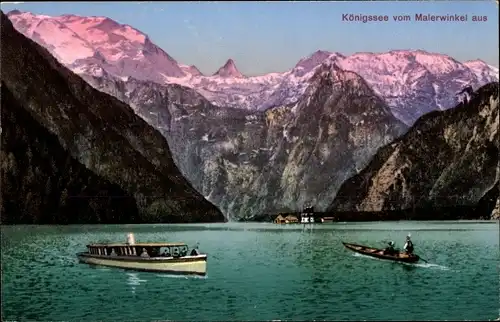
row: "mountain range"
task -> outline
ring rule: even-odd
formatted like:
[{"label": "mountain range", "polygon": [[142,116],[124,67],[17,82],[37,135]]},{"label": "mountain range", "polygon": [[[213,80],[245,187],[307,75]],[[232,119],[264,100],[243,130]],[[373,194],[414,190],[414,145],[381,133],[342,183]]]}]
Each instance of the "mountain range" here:
[{"label": "mountain range", "polygon": [[[336,197],[338,190],[343,195],[347,179],[360,174],[382,147],[405,135],[408,129],[423,115],[436,110],[446,110],[460,104],[457,92],[467,85],[477,88],[498,79],[498,69],[478,60],[461,63],[448,56],[417,50],[397,50],[386,53],[360,53],[349,56],[325,51],[318,51],[302,59],[289,71],[249,77],[240,72],[231,58],[212,76],[203,75],[196,67],[180,64],[163,50],[152,43],[147,35],[130,26],[120,24],[106,17],[82,17],[71,15],[53,17],[36,15],[26,12],[12,11],[7,15],[17,30],[46,48],[56,59],[99,91],[112,95],[131,107],[135,113],[159,131],[166,139],[176,165],[197,191],[214,204],[230,219],[250,218],[264,212],[291,211],[313,204],[318,210],[342,208]],[[140,118],[127,125],[132,128],[144,126]]]},{"label": "mountain range", "polygon": [[252,110],[264,110],[268,108],[297,102],[308,86],[311,77],[323,62],[330,61],[345,70],[355,72],[365,79],[377,95],[383,97],[397,118],[410,125],[420,116],[430,111],[448,109],[459,103],[456,93],[466,85],[470,85],[475,89],[487,83],[498,80],[499,69],[479,60],[469,61],[462,63],[446,55],[426,52],[421,50],[396,50],[385,53],[357,53],[349,56],[325,51],[317,51],[301,60],[289,71],[252,77],[246,77],[239,72],[234,61],[230,58],[213,76],[203,76],[195,66],[187,66],[180,64],[163,50],[152,43],[146,34],[128,25],[121,24],[106,17],[85,17],[66,15],[53,17],[11,10],[8,14],[16,29],[48,49],[60,61],[77,74],[86,74],[99,77],[104,70],[111,75],[123,79],[132,78],[164,84],[173,83],[193,88],[215,105]]},{"label": "mountain range", "polygon": [[405,132],[408,126],[395,118],[385,104],[357,74],[341,70],[335,64],[324,64],[316,73],[308,89],[297,103],[255,112],[239,109],[214,106],[196,91],[177,85],[164,85],[136,80],[122,81],[105,74],[101,77],[84,76],[86,80],[96,88],[117,97],[134,108],[137,113],[160,130],[167,139],[175,161],[181,171],[206,198],[218,206],[227,217],[238,219],[268,211],[277,211],[301,208],[313,202],[320,209],[325,209],[330,203],[342,181],[363,168],[377,149]]},{"label": "mountain range", "polygon": [[2,52],[1,57],[1,107],[2,117],[1,174],[2,186],[1,197],[2,223],[19,223],[32,224],[148,222],[204,222],[223,221],[224,217],[218,209],[199,194],[181,174],[172,159],[167,142],[162,135],[133,112],[131,108],[115,98],[94,89],[78,76],[65,68],[45,49],[16,31],[9,20],[2,12],[1,17]]}]

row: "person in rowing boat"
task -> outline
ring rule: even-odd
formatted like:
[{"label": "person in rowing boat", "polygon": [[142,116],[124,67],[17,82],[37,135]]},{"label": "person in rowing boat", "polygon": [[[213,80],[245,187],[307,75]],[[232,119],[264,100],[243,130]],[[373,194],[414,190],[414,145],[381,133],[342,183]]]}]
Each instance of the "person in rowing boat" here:
[{"label": "person in rowing boat", "polygon": [[404,249],[407,254],[412,254],[414,249],[413,243],[412,242],[410,238],[410,236],[409,234],[406,238],[406,242],[404,246]]},{"label": "person in rowing boat", "polygon": [[394,247],[394,243],[393,241],[389,241],[388,244],[389,246],[384,250],[384,254],[391,255],[395,254],[396,252],[395,248]]}]

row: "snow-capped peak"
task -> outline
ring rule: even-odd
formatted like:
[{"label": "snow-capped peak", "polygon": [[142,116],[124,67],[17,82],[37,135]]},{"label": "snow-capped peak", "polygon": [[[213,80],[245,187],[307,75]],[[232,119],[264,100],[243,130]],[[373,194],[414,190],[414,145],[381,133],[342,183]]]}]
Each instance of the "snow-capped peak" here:
[{"label": "snow-capped peak", "polygon": [[486,83],[496,78],[498,81],[499,69],[493,66],[489,65],[485,62],[479,59],[475,59],[477,60],[472,60],[464,62],[463,65],[465,66],[473,72],[481,83]]},{"label": "snow-capped peak", "polygon": [[344,58],[344,56],[338,53],[328,52],[330,51],[317,50],[317,51],[310,55],[299,60],[299,61],[295,66],[296,70],[298,68],[302,68],[308,70],[308,71],[315,67],[319,65],[327,59],[336,57],[343,58]]},{"label": "snow-capped peak", "polygon": [[167,77],[182,77],[186,76],[176,61],[160,48],[153,44],[146,34],[128,25],[119,23],[107,17],[85,17],[74,15],[49,16],[37,15],[27,12],[21,12],[16,10],[8,13],[9,18],[17,30],[47,48],[58,60],[67,65],[77,61],[81,64],[86,64],[85,59],[90,59],[94,65],[96,52],[105,59],[107,66],[100,66],[109,72],[118,76],[130,76],[140,80],[149,80],[163,83]]},{"label": "snow-capped peak", "polygon": [[299,61],[295,66],[292,71],[296,76],[301,77],[307,74],[327,60],[334,62],[339,59],[346,58],[341,54],[327,51],[319,50],[309,56],[301,59]]},{"label": "snow-capped peak", "polygon": [[488,65],[487,63],[480,59],[476,59],[472,60],[469,60],[464,62],[464,64],[469,65]]},{"label": "snow-capped peak", "polygon": [[180,66],[182,70],[186,73],[191,75],[195,77],[202,76],[204,76],[198,68],[194,65],[190,65],[190,66],[181,64]]},{"label": "snow-capped peak", "polygon": [[475,59],[477,60],[470,60],[463,63],[463,64],[469,68],[474,69],[481,69],[479,68],[489,69],[495,71],[497,74],[499,70],[499,69],[493,66],[487,64],[487,63],[480,59]]},{"label": "snow-capped peak", "polygon": [[242,78],[245,76],[239,72],[237,68],[233,59],[228,59],[226,63],[214,74],[214,76],[218,76],[224,78]]}]

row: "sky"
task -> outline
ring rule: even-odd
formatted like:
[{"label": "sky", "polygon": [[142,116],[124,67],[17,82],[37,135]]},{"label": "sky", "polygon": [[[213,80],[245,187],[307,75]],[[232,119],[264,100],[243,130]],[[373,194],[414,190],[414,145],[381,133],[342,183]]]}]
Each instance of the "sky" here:
[{"label": "sky", "polygon": [[[234,60],[239,70],[249,76],[289,70],[302,58],[318,50],[328,50],[348,55],[357,52],[384,52],[397,49],[420,49],[449,55],[460,61],[480,59],[498,68],[499,55],[498,4],[493,0],[476,1],[411,1],[295,2],[280,1],[270,2],[25,2],[2,2],[1,9],[6,13],[14,9],[48,15],[72,14],[86,16],[105,16],[122,23],[127,24],[147,34],[153,42],[182,64],[195,65],[205,74],[212,74],[230,58]],[[417,13],[438,15],[449,14],[468,15],[468,22],[419,22],[414,19]],[[384,15],[389,16],[389,22],[350,22],[342,21],[343,14]],[[393,22],[393,15],[411,15],[412,22]],[[486,22],[472,22],[472,15],[488,17]]]}]

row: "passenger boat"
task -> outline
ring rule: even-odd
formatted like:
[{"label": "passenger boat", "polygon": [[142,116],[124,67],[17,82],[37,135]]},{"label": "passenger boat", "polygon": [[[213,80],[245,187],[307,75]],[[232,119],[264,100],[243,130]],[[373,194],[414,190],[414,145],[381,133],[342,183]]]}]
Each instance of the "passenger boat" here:
[{"label": "passenger boat", "polygon": [[412,263],[418,262],[420,258],[418,255],[412,254],[408,254],[404,252],[397,252],[394,254],[386,254],[385,249],[379,249],[366,246],[349,243],[342,242],[345,247],[350,250],[361,254],[377,258],[382,259],[390,260],[399,262]]},{"label": "passenger boat", "polygon": [[80,262],[93,265],[97,265],[142,271],[148,271],[175,274],[181,274],[206,275],[207,259],[207,254],[199,254],[197,248],[193,248],[190,254],[188,254],[189,247],[183,243],[135,243],[135,239],[133,234],[129,234],[127,243],[97,243],[87,245],[87,252],[81,252],[76,254]]}]

